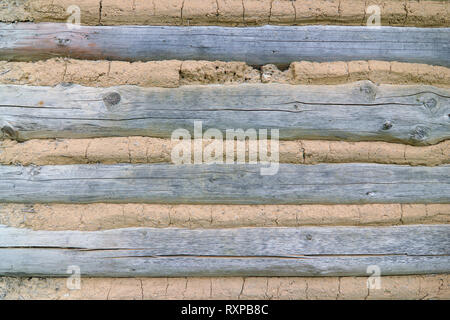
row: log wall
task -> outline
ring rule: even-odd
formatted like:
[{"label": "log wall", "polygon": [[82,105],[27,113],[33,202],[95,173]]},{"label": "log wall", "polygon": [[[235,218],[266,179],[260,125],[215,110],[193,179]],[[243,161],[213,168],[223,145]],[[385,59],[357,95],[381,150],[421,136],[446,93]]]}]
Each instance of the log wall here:
[{"label": "log wall", "polygon": [[[0,299],[449,299],[450,207],[450,56],[449,1],[388,0],[384,1],[190,0],[147,1],[79,0],[81,27],[68,28],[70,0],[7,1],[0,10]],[[261,176],[261,169],[269,164],[221,164],[226,159],[238,160],[234,144],[216,163],[176,164],[171,157],[178,144],[170,139],[174,129],[186,129],[194,138],[194,120],[202,120],[202,133],[208,129],[269,129],[269,136],[258,139],[272,150],[271,129],[279,129],[279,163],[275,175]],[[367,5],[380,5],[382,27],[367,28]],[[70,290],[66,283],[70,266],[81,268],[81,290]],[[369,266],[381,268],[381,289],[368,288]],[[187,145],[193,162],[195,150],[203,152],[215,142],[192,140]],[[262,158],[262,153],[250,148],[252,140],[244,141],[245,161]]]}]

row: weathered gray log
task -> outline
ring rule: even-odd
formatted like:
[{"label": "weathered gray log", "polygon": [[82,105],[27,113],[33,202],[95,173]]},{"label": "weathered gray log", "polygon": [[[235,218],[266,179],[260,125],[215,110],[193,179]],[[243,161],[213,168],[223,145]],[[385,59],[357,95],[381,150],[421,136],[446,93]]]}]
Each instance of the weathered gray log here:
[{"label": "weathered gray log", "polygon": [[77,86],[38,87],[28,86],[0,85],[0,127],[5,137],[21,140],[36,138],[80,138],[137,135],[170,138],[173,131],[179,128],[187,129],[193,134],[194,120],[202,120],[203,131],[214,127],[225,133],[226,129],[270,129],[280,129],[280,139],[318,139],[360,141],[376,140],[420,145],[433,144],[450,138],[450,90],[426,86],[410,86],[376,85],[367,80],[357,83],[334,86],[315,86],[271,84],[188,86],[176,88],[141,88],[133,86],[123,86],[107,88],[96,88]]},{"label": "weathered gray log", "polygon": [[135,202],[162,203],[183,203],[264,204],[347,203],[450,203],[450,166],[422,167],[354,163],[356,164],[334,164],[302,165],[280,164],[277,173],[273,175],[261,175],[260,169],[268,166],[259,164],[208,164],[194,165],[150,164],[134,165],[130,164],[108,165],[64,165],[35,167],[7,166],[0,166],[0,202],[37,203],[57,202],[68,203],[91,203],[100,202],[123,203]]},{"label": "weathered gray log", "polygon": [[74,231],[35,231],[4,227],[0,227],[0,276],[67,276],[68,266],[78,266],[82,276],[128,277],[139,276],[165,277],[178,276],[368,276],[367,267],[377,265],[382,275],[392,275],[442,273],[450,273],[450,225],[421,225],[420,226],[366,227],[243,228],[231,229],[169,229],[137,228],[90,232]]},{"label": "weathered gray log", "polygon": [[203,60],[244,61],[252,65],[273,64],[286,65],[294,61],[305,60],[317,61],[378,60],[414,62],[450,66],[450,28],[436,28],[382,27],[374,28],[355,26],[270,26],[243,28],[204,26],[187,27],[165,26],[82,26],[78,28],[68,29],[66,24],[44,23],[17,23],[15,24],[0,24],[0,58],[15,60],[36,60],[61,56],[84,59],[102,59],[138,61],[178,59],[183,60]]}]

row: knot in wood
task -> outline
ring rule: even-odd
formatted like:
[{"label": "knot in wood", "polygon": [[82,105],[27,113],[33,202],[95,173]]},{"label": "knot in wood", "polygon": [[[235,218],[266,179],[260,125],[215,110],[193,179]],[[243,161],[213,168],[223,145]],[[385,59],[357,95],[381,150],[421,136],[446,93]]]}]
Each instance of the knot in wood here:
[{"label": "knot in wood", "polygon": [[424,104],[429,110],[430,108],[430,110],[435,108],[437,104],[437,103],[436,99],[432,98],[429,99],[425,101],[424,100]]},{"label": "knot in wood", "polygon": [[383,125],[382,129],[384,130],[388,130],[392,128],[393,124],[389,121],[385,121],[383,124]]},{"label": "knot in wood", "polygon": [[56,38],[55,40],[58,46],[65,46],[69,44],[71,40],[66,38]]},{"label": "knot in wood", "polygon": [[376,90],[373,85],[373,84],[369,82],[364,82],[366,83],[361,84],[360,88],[360,92],[361,92],[371,100],[374,100],[376,96]]},{"label": "knot in wood", "polygon": [[411,132],[410,136],[412,140],[418,141],[422,141],[426,140],[430,133],[430,129],[428,127],[422,126],[418,126]]},{"label": "knot in wood", "polygon": [[121,101],[121,97],[119,93],[115,92],[109,92],[111,93],[107,93],[103,98],[103,100],[106,106],[108,107],[116,105]]},{"label": "knot in wood", "polygon": [[4,134],[5,135],[10,138],[14,138],[13,139],[17,138],[17,132],[10,126],[6,125],[2,127],[1,130]]},{"label": "knot in wood", "polygon": [[39,175],[40,173],[41,168],[38,166],[31,166],[31,167],[28,172],[31,177],[34,176]]}]

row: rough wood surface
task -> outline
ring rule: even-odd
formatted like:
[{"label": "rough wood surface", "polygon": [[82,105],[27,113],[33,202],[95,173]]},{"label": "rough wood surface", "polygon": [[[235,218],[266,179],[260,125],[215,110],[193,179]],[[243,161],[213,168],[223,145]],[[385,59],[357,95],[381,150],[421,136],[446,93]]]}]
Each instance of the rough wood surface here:
[{"label": "rough wood surface", "polygon": [[253,65],[268,64],[287,65],[294,61],[302,60],[321,61],[378,60],[413,62],[450,66],[450,28],[432,28],[434,29],[383,27],[376,28],[341,26],[270,26],[243,28],[204,26],[193,27],[149,26],[82,26],[76,29],[69,29],[66,24],[44,23],[18,23],[14,24],[0,24],[0,57],[4,59],[25,60],[37,60],[62,56],[75,58],[138,61],[177,59],[182,60],[204,60],[243,61]]},{"label": "rough wood surface", "polygon": [[450,225],[430,226],[374,227],[359,227],[249,228],[204,230],[135,228],[92,232],[72,231],[33,231],[0,226],[0,276],[65,276],[68,266],[77,265],[84,276],[226,276],[367,276],[367,266],[377,265],[383,275],[421,274],[450,272]]},{"label": "rough wood surface", "polygon": [[303,139],[318,139],[360,141],[374,140],[419,145],[434,144],[450,138],[450,90],[428,86],[408,86],[376,85],[367,80],[351,84],[332,86],[300,86],[277,84],[256,84],[212,86],[187,86],[176,88],[143,88],[131,86],[123,86],[107,88],[97,88],[77,86],[38,87],[7,85],[0,85],[1,106],[0,123],[3,136],[19,140],[38,138],[79,138],[113,136],[130,136],[137,135],[170,138],[174,130],[181,128],[189,130],[193,138],[194,120],[202,121],[203,131],[215,127],[224,133],[228,129],[270,129],[279,129],[280,140]]},{"label": "rough wood surface", "polygon": [[0,166],[0,202],[35,203],[60,202],[65,203],[84,203],[107,202],[115,203],[144,202],[150,203],[221,204],[296,204],[319,203],[327,204],[376,203],[450,203],[450,166],[422,167],[355,163],[353,164],[327,164],[309,165],[279,164],[278,172],[274,175],[261,175],[261,168],[268,168],[266,164],[218,164],[198,165],[136,164],[100,165],[61,165],[36,167],[8,166]]}]

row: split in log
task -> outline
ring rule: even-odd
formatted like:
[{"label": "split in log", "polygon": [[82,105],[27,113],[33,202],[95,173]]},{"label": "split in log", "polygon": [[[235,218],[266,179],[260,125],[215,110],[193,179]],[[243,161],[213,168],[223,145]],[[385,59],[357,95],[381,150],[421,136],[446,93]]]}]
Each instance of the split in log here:
[{"label": "split in log", "polygon": [[379,27],[375,28],[350,26],[269,26],[240,28],[205,26],[187,27],[165,26],[83,26],[71,29],[64,23],[28,23],[4,24],[0,25],[0,58],[15,60],[38,60],[62,56],[83,59],[140,61],[177,59],[182,60],[204,60],[243,61],[253,65],[273,64],[286,65],[298,60],[321,61],[376,60],[411,62],[450,66],[450,28],[441,28]]},{"label": "split in log", "polygon": [[137,228],[90,232],[76,231],[33,231],[0,226],[0,276],[67,276],[67,268],[76,266],[84,277],[135,277],[139,276],[162,277],[193,276],[368,276],[368,266],[377,266],[382,275],[433,274],[450,272],[450,226],[446,225],[383,227],[314,227],[292,228],[249,228],[202,230]]},{"label": "split in log", "polygon": [[84,138],[114,136],[145,136],[170,138],[175,129],[187,129],[193,137],[195,119],[201,121],[203,132],[211,128],[219,129],[225,138],[226,130],[267,129],[269,136],[273,129],[278,129],[280,140],[309,139],[398,142],[414,145],[434,144],[450,138],[450,90],[426,86],[410,86],[376,85],[368,80],[351,84],[332,86],[316,86],[272,84],[260,84],[201,86],[188,86],[176,88],[144,88],[129,86],[102,88],[83,87],[78,85],[43,87],[0,85],[1,105],[0,124],[3,137],[21,141],[36,138]]},{"label": "split in log", "polygon": [[[450,203],[450,166],[422,167],[354,163],[350,164],[329,164],[307,165],[277,164],[277,173],[273,175],[261,175],[262,169],[268,169],[268,164],[224,164],[176,165],[158,164],[80,165],[41,166],[43,167],[0,166],[0,202],[35,203],[93,203],[98,202],[121,203],[171,203],[200,204],[311,204],[400,203]],[[272,163],[272,169],[276,166]]]}]

